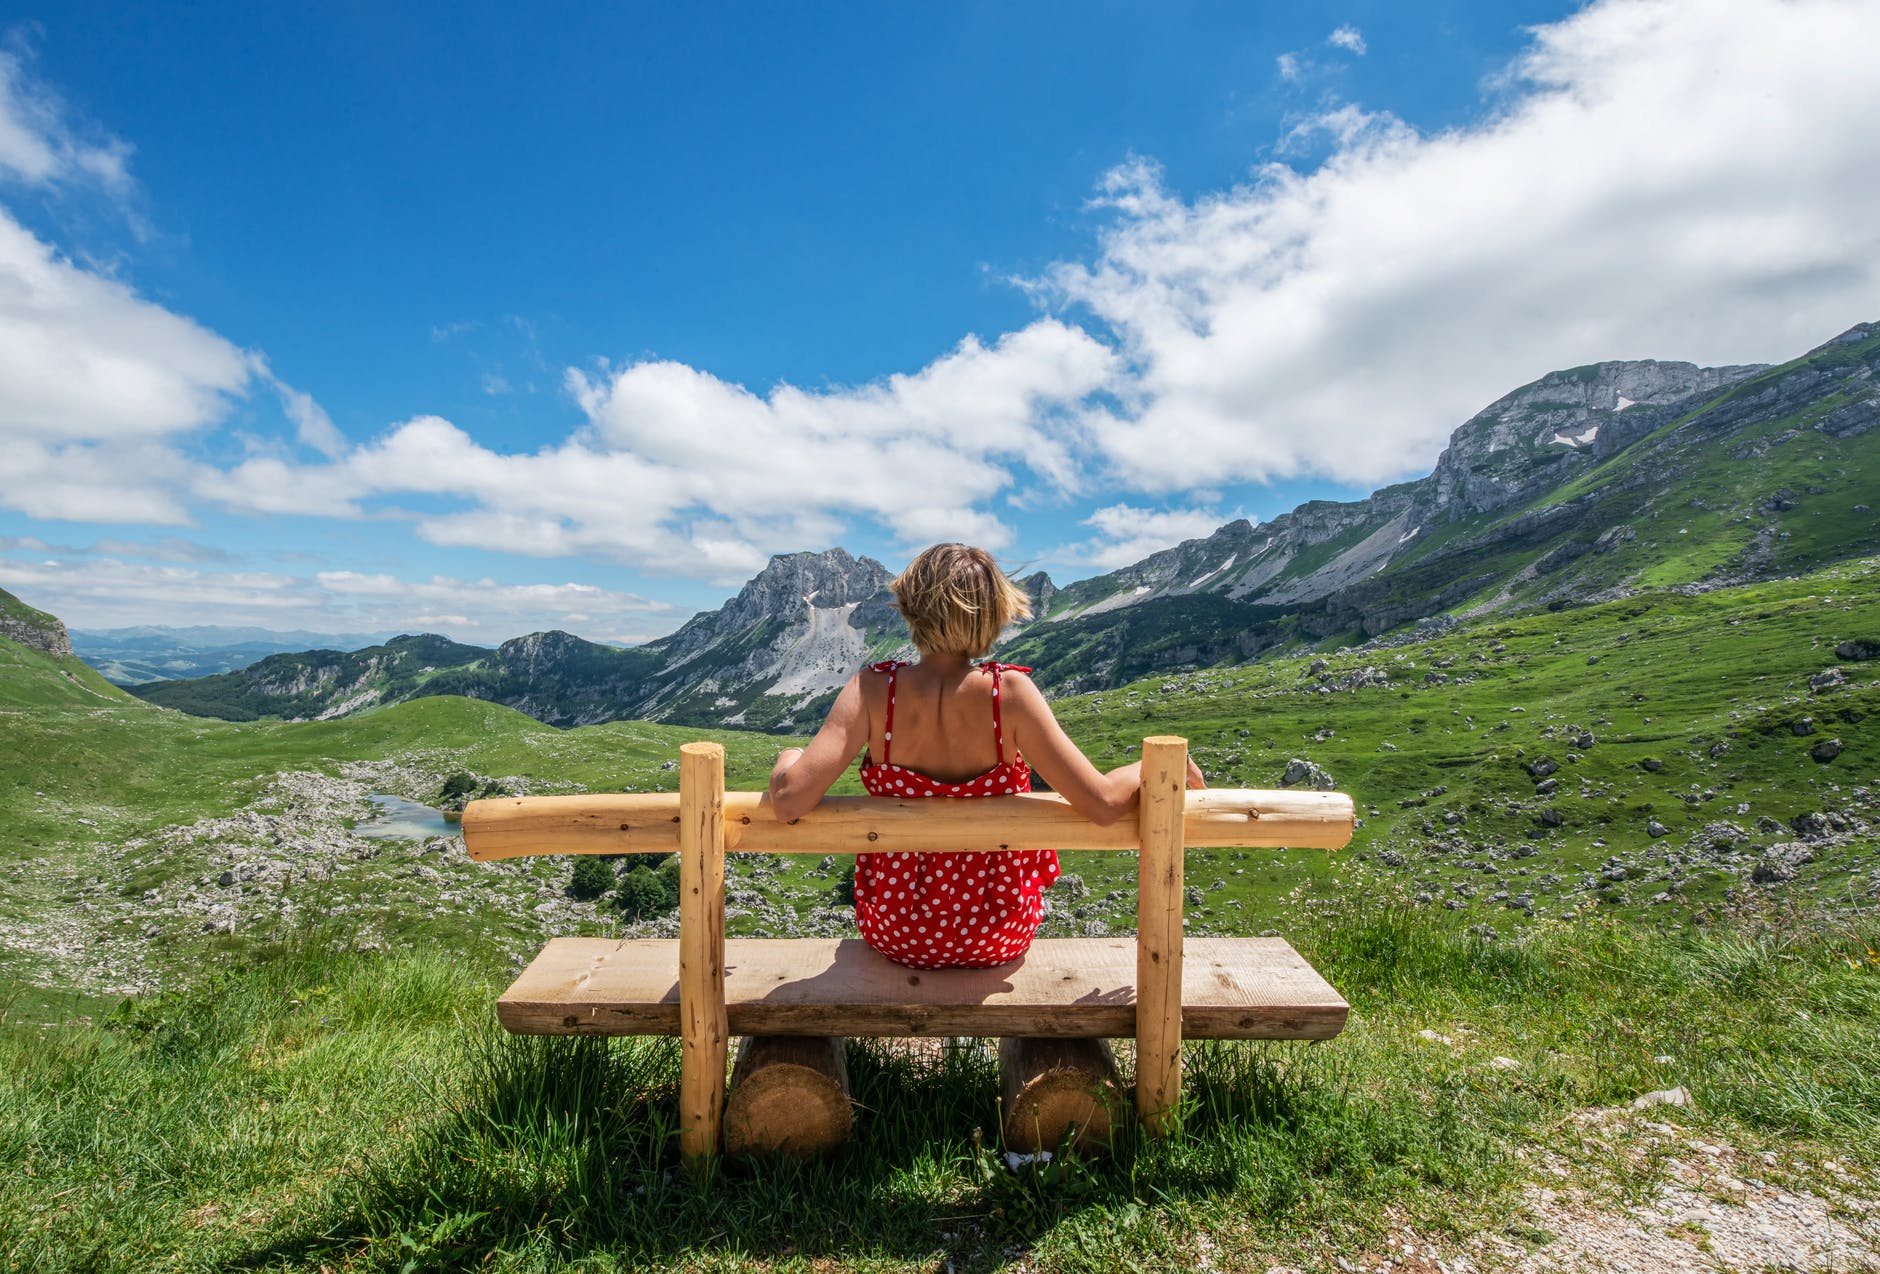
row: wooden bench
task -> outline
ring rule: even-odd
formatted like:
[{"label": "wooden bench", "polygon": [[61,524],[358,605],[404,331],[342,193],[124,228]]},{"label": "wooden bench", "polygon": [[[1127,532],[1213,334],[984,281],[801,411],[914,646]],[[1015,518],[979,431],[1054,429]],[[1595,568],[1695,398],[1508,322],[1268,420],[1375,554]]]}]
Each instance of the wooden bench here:
[{"label": "wooden bench", "polygon": [[[467,806],[462,827],[470,855],[479,861],[540,854],[679,853],[680,937],[676,940],[552,939],[497,1003],[502,1026],[523,1034],[677,1034],[681,1039],[681,1154],[696,1165],[719,1151],[729,1036],[973,1036],[1136,1039],[1136,1106],[1149,1130],[1165,1131],[1180,1097],[1180,1048],[1182,1039],[1328,1039],[1341,1032],[1347,1003],[1282,938],[1183,938],[1183,850],[1185,846],[1342,848],[1353,831],[1353,801],[1338,791],[1185,790],[1186,740],[1154,736],[1144,740],[1138,819],[1100,828],[1048,793],[960,800],[836,797],[787,825],[772,818],[766,794],[724,791],[723,748],[710,742],[681,746],[679,793],[484,799]],[[925,971],[892,964],[856,939],[725,939],[723,874],[726,851],[829,854],[1052,849],[1139,850],[1139,933],[1133,938],[1035,940],[1018,962],[992,969]]]}]

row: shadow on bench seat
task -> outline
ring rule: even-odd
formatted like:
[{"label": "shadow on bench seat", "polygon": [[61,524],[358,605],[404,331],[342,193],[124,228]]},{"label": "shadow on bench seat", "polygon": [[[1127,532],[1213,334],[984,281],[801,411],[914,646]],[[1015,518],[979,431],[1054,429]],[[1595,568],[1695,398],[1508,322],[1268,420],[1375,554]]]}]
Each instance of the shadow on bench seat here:
[{"label": "shadow on bench seat", "polygon": [[[916,970],[891,963],[857,939],[727,939],[725,946],[725,999],[728,1031],[734,1035],[1134,1037],[1136,1029],[1137,944],[1133,937],[1038,939],[1018,961],[991,969]],[[554,938],[498,1001],[498,1016],[505,1029],[519,1034],[678,1035],[681,1029],[677,940]],[[1184,1039],[1328,1039],[1340,1033],[1349,1011],[1345,1001],[1285,940],[1272,937],[1215,937],[1184,942],[1180,1032]]]}]

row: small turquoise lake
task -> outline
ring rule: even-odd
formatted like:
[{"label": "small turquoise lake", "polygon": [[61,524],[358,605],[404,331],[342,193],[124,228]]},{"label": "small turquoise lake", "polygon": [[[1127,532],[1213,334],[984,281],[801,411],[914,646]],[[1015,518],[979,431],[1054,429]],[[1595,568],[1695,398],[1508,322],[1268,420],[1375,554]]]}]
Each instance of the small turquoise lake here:
[{"label": "small turquoise lake", "polygon": [[371,839],[422,841],[435,837],[457,836],[460,830],[460,821],[449,820],[437,809],[392,795],[375,794],[368,796],[376,811],[374,818],[353,828],[354,834]]}]

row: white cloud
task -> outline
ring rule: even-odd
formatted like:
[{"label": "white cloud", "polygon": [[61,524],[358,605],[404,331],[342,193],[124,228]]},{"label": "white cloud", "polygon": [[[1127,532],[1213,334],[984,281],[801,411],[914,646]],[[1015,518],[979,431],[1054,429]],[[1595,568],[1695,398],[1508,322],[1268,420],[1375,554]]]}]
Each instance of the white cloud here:
[{"label": "white cloud", "polygon": [[1352,24],[1343,24],[1334,30],[1327,38],[1327,43],[1335,47],[1342,48],[1359,57],[1367,53],[1367,45],[1360,31]]},{"label": "white cloud", "polygon": [[250,363],[242,350],[192,321],[138,297],[124,284],[74,266],[0,209],[0,439],[56,441],[149,439],[210,424],[226,415],[231,397],[247,387]]},{"label": "white cloud", "polygon": [[1313,172],[1267,166],[1252,184],[1190,202],[1170,194],[1147,164],[1117,169],[1102,198],[1117,216],[1094,263],[1065,263],[1050,275],[1064,300],[1090,307],[1115,332],[1133,376],[1125,407],[1099,429],[1116,485],[1153,492],[1306,473],[1368,483],[1426,471],[1451,429],[1497,396],[1549,370],[1607,358],[1658,357],[1716,363],[1785,358],[1880,310],[1880,85],[1870,54],[1880,43],[1880,6],[1869,0],[1641,0],[1601,3],[1535,33],[1532,48],[1513,69],[1503,107],[1474,127],[1425,136],[1390,116],[1346,107],[1319,118],[1335,149]]},{"label": "white cloud", "polygon": [[441,417],[417,417],[323,465],[297,465],[277,456],[257,456],[225,472],[199,472],[192,486],[198,496],[242,511],[360,517],[372,497],[423,494],[462,499],[465,508],[415,517],[418,534],[435,544],[544,556],[585,555],[669,573],[737,583],[762,567],[773,550],[832,544],[856,516],[877,520],[907,544],[961,537],[999,548],[1010,542],[1011,529],[981,506],[1017,481],[1020,466],[1061,490],[1077,485],[1078,405],[1111,382],[1113,351],[1077,327],[1045,318],[988,346],[971,337],[920,371],[857,387],[810,391],[782,384],[763,396],[678,362],[650,362],[592,373],[570,370],[566,386],[590,422],[578,435],[530,454],[496,453]]},{"label": "white cloud", "polygon": [[1046,555],[1048,559],[1072,565],[1091,565],[1112,569],[1138,562],[1149,555],[1188,540],[1208,536],[1232,518],[1203,508],[1156,510],[1121,503],[1097,509],[1082,522],[1098,531],[1096,538],[1062,547]]},{"label": "white cloud", "polygon": [[128,164],[131,148],[121,140],[103,135],[91,140],[82,139],[59,98],[45,85],[34,80],[18,55],[0,50],[0,176],[38,186],[83,182],[96,184],[113,193],[124,193],[130,185]]},{"label": "white cloud", "polygon": [[279,397],[284,414],[295,427],[298,441],[329,458],[335,458],[345,450],[346,440],[325,411],[309,393],[296,389],[275,377],[267,368],[265,361],[256,356],[259,371]]},{"label": "white cloud", "polygon": [[[319,572],[311,576],[244,570],[218,571],[105,557],[84,559],[0,556],[0,586],[79,628],[108,628],[151,622],[152,615],[199,624],[341,631],[441,631],[463,640],[490,645],[524,633],[562,626],[592,640],[637,641],[673,628],[681,618],[668,604],[636,595],[573,582],[558,584],[505,584],[492,579],[465,580],[441,575],[418,579],[349,572]],[[0,545],[23,553],[26,545]]]},{"label": "white cloud", "polygon": [[1298,54],[1293,52],[1286,52],[1278,55],[1275,60],[1276,70],[1281,79],[1288,82],[1296,82],[1302,79],[1304,74],[1304,65]]}]

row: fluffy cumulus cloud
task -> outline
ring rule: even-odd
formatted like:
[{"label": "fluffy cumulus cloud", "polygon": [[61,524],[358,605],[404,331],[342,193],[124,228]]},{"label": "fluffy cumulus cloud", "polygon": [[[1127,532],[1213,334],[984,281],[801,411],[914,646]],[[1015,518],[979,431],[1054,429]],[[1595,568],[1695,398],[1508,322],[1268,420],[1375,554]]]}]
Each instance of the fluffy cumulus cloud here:
[{"label": "fluffy cumulus cloud", "polygon": [[1348,105],[1314,121],[1331,154],[1310,173],[1269,165],[1244,187],[1190,201],[1167,190],[1154,166],[1137,162],[1112,172],[1101,199],[1116,215],[1094,261],[1065,263],[1050,275],[1063,300],[1088,308],[1113,332],[1128,363],[1129,398],[1099,432],[1115,483],[1153,493],[1307,473],[1370,483],[1426,471],[1453,426],[1503,393],[1552,369],[1609,358],[1653,357],[1723,363],[1786,357],[1880,311],[1880,82],[1871,55],[1880,44],[1880,6],[1869,0],[1609,0],[1534,32],[1531,48],[1508,73],[1500,107],[1478,125],[1433,135]]},{"label": "fluffy cumulus cloud", "polygon": [[1069,490],[1078,482],[1076,406],[1111,383],[1116,359],[1109,347],[1075,326],[1044,318],[989,345],[970,338],[920,371],[857,387],[809,392],[786,384],[761,395],[680,363],[646,362],[619,369],[568,372],[567,388],[589,422],[577,435],[531,454],[497,453],[441,417],[418,417],[321,465],[303,465],[267,455],[194,478],[195,496],[240,511],[359,516],[370,498],[422,494],[462,501],[461,508],[416,517],[417,533],[433,543],[549,557],[579,555],[732,583],[750,576],[778,546],[832,543],[855,516],[871,519],[907,543],[960,536],[1003,547],[1012,532],[982,505],[1013,484],[1019,464],[1039,481]]},{"label": "fluffy cumulus cloud", "polygon": [[1047,555],[1052,561],[1114,569],[1140,561],[1151,554],[1187,540],[1208,536],[1229,519],[1218,513],[1204,508],[1157,510],[1121,503],[1099,508],[1082,522],[1097,533],[1091,538],[1056,549]]},{"label": "fluffy cumulus cloud", "polygon": [[[342,445],[338,432],[312,397],[279,381],[260,358],[192,320],[141,297],[121,279],[76,263],[0,207],[0,443],[7,460],[0,468],[0,504],[38,517],[99,522],[173,524],[188,521],[187,490],[200,468],[184,461],[173,440],[217,425],[257,380],[275,390],[302,443],[329,455]],[[0,51],[0,189],[91,189],[114,201],[130,194],[129,145],[109,136],[87,138],[54,92],[34,78],[18,56]]]},{"label": "fluffy cumulus cloud", "polygon": [[[679,618],[667,605],[635,594],[578,583],[514,584],[487,578],[469,580],[437,575],[419,580],[335,570],[306,575],[251,569],[212,569],[181,561],[126,560],[131,554],[113,554],[109,542],[47,556],[32,551],[36,541],[0,539],[0,585],[77,627],[97,629],[149,623],[152,616],[184,617],[170,622],[323,631],[438,631],[472,643],[491,645],[526,632],[558,626],[596,641],[636,642],[670,630]],[[160,556],[140,549],[143,559]]]}]

